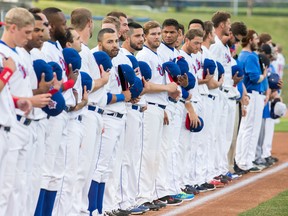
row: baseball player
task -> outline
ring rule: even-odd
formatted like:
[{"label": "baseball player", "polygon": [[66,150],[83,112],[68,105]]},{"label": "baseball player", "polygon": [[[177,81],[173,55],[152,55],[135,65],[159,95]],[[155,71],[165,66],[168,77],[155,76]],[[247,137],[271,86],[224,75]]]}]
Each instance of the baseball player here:
[{"label": "baseball player", "polygon": [[248,170],[251,172],[258,172],[262,170],[257,167],[254,167],[252,162],[255,158],[255,153],[260,131],[262,117],[262,113],[264,106],[264,102],[265,96],[261,90],[261,83],[266,76],[266,67],[262,74],[257,54],[254,52],[257,48],[258,41],[259,41],[257,33],[253,30],[248,30],[247,36],[242,39],[242,46],[243,48],[239,56],[238,60],[243,63],[245,72],[244,79],[244,83],[246,87],[248,94],[250,97],[250,101],[247,107],[247,115],[243,117],[240,124],[239,133],[237,138],[236,151],[235,162],[236,160],[235,171]]},{"label": "baseball player", "polygon": [[66,24],[66,20],[64,14],[60,9],[51,7],[43,10],[43,12],[49,21],[51,28],[50,33],[51,41],[46,42],[45,41],[41,50],[46,56],[47,61],[53,61],[59,64],[62,68],[62,75],[63,81],[62,90],[66,105],[65,111],[54,117],[49,117],[48,126],[49,130],[46,131],[46,137],[45,144],[46,148],[45,153],[45,160],[43,166],[41,189],[35,213],[35,215],[52,214],[55,199],[57,191],[60,189],[62,179],[65,166],[64,165],[65,160],[64,156],[65,142],[63,138],[65,133],[67,133],[67,124],[69,120],[68,112],[76,105],[76,101],[72,91],[72,88],[77,78],[78,73],[73,73],[71,66],[66,67],[65,64],[62,52],[62,48],[57,40],[60,38],[65,36]]},{"label": "baseball player", "polygon": [[[143,206],[138,207],[135,200],[137,192],[137,176],[139,172],[141,151],[142,138],[142,128],[143,112],[146,108],[146,103],[143,94],[140,100],[137,104],[126,103],[127,111],[127,115],[125,135],[124,152],[122,164],[121,168],[121,172],[120,191],[122,199],[120,205],[119,203],[121,209],[128,209],[132,213],[143,213]],[[133,66],[136,65],[134,69],[137,76],[141,78],[138,62],[131,54],[134,55],[136,51],[139,51],[143,49],[144,40],[144,36],[143,27],[139,24],[135,22],[128,23],[129,29],[126,40],[122,44],[122,48],[120,49],[124,54],[128,56]]]},{"label": "baseball player", "polygon": [[159,159],[157,155],[160,149],[164,121],[164,111],[168,102],[168,92],[173,93],[177,93],[177,83],[172,83],[166,84],[165,77],[162,68],[162,61],[157,53],[157,49],[160,45],[161,41],[161,29],[160,24],[154,21],[151,21],[144,24],[144,28],[145,40],[143,50],[139,51],[136,57],[138,61],[144,61],[148,63],[152,71],[151,86],[150,90],[144,95],[147,102],[147,109],[144,113],[143,122],[143,143],[141,155],[141,163],[138,182],[138,192],[136,200],[138,205],[144,204],[151,210],[156,210],[160,208],[151,203],[156,197],[154,194],[155,182],[159,166]]},{"label": "baseball player", "polygon": [[80,36],[82,42],[80,55],[82,59],[81,70],[87,72],[93,80],[93,87],[88,96],[88,109],[82,113],[82,122],[85,128],[86,134],[83,139],[79,154],[79,164],[85,164],[85,166],[78,166],[77,177],[75,188],[73,192],[73,197],[71,215],[78,215],[81,213],[88,213],[88,192],[92,179],[92,175],[95,168],[97,147],[99,147],[100,143],[101,134],[103,126],[103,120],[102,116],[107,99],[106,90],[105,92],[104,85],[108,82],[110,74],[109,71],[103,71],[102,67],[99,68],[90,50],[87,45],[92,34],[94,26],[93,24],[92,15],[90,11],[84,8],[80,8],[72,11],[71,16],[71,24]]},{"label": "baseball player", "polygon": [[[17,120],[15,125],[15,130],[11,132],[11,139],[12,147],[11,144],[6,155],[6,166],[4,170],[3,183],[3,190],[1,190],[1,214],[18,215],[22,212],[26,212],[27,208],[26,201],[28,197],[27,188],[30,188],[27,182],[28,176],[28,170],[31,170],[29,160],[32,144],[32,126],[34,117],[32,113],[28,116],[25,116],[24,112],[19,109],[16,109],[16,114]],[[25,63],[15,50],[16,46],[23,47],[31,37],[34,25],[34,17],[26,9],[20,8],[11,9],[6,15],[5,18],[6,27],[2,36],[1,43],[1,51],[3,56],[7,57],[11,56],[17,66],[15,71],[9,82],[10,89],[12,94],[19,97],[25,97],[30,99],[34,107],[41,107],[47,105],[50,100],[50,94],[44,94],[33,96],[28,69]],[[23,35],[20,38],[19,35]]]},{"label": "baseball player", "polygon": [[[115,167],[113,157],[117,156],[117,151],[121,151],[119,147],[123,141],[121,138],[123,136],[126,117],[126,112],[125,101],[129,101],[131,98],[130,90],[122,91],[118,71],[118,66],[112,61],[113,66],[110,72],[110,78],[107,87],[107,104],[104,109],[103,120],[105,123],[104,128],[104,132],[101,136],[100,146],[98,150],[96,164],[91,185],[88,196],[89,198],[89,208],[90,214],[97,209],[100,214],[102,214],[103,202],[103,198],[105,189],[105,185],[111,175],[111,173]],[[98,45],[99,51],[106,51],[112,60],[118,55],[119,50],[118,43],[118,38],[117,34],[113,29],[105,28],[100,31],[98,35]],[[112,210],[115,203],[107,203],[111,206],[105,206],[105,210]],[[114,187],[113,181],[111,187]],[[111,199],[109,196],[107,200]]]}]

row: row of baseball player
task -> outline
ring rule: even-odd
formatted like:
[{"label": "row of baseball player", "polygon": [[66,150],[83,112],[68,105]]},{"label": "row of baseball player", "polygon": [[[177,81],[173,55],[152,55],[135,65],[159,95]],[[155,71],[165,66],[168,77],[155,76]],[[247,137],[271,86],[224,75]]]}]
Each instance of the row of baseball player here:
[{"label": "row of baseball player", "polygon": [[[268,163],[272,163],[271,150],[274,122],[267,117],[279,118],[285,114],[286,106],[281,101],[279,90],[283,84],[276,72],[268,75],[269,58],[273,58],[271,45],[262,47],[262,54],[257,54],[258,36],[254,30],[248,30],[243,22],[230,23],[230,13],[216,11],[211,21],[191,20],[186,34],[183,26],[174,19],[166,19],[161,26],[157,21],[149,21],[142,26],[132,20],[128,23],[127,15],[121,12],[111,12],[103,19],[97,39],[99,44],[91,50],[86,46],[92,35],[94,25],[91,12],[84,8],[74,9],[71,14],[71,27],[67,28],[65,16],[59,8],[50,7],[43,10],[36,8],[29,9],[14,8],[7,12],[3,24],[4,31],[0,41],[1,65],[0,92],[0,160],[0,215],[117,215],[140,214],[150,210],[158,210],[167,205],[180,205],[183,201],[193,199],[196,194],[219,187],[249,171],[260,172]],[[243,47],[237,62],[231,55],[239,41]],[[260,134],[261,125],[267,129]],[[262,117],[265,103],[268,107]]]}]

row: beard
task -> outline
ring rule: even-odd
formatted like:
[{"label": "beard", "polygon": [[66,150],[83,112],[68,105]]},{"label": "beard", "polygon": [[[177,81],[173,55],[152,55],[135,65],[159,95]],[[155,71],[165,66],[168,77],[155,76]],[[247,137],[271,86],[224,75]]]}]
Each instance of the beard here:
[{"label": "beard", "polygon": [[66,40],[65,33],[61,32],[59,29],[55,29],[54,34],[55,41],[56,40],[61,41],[65,41]]},{"label": "beard", "polygon": [[130,40],[130,47],[137,51],[139,51],[143,49],[143,43],[140,45],[135,44],[137,43],[132,43]]},{"label": "beard", "polygon": [[257,45],[253,43],[250,45],[251,51],[256,51],[257,49]]},{"label": "beard", "polygon": [[106,52],[110,57],[111,59],[117,56],[119,51],[119,48],[114,48],[110,50],[105,48],[106,47],[102,47],[102,51]]}]

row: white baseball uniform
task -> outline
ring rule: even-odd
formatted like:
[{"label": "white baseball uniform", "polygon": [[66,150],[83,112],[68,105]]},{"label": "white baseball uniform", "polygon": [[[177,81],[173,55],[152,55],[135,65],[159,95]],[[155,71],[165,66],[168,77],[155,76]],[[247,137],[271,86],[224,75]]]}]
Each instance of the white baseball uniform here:
[{"label": "white baseball uniform", "polygon": [[[147,109],[144,113],[143,122],[143,143],[141,151],[141,157],[138,184],[137,204],[142,204],[146,202],[151,202],[155,198],[156,198],[154,193],[155,187],[155,182],[157,174],[159,167],[159,159],[158,155],[160,150],[162,135],[163,128],[164,110],[168,102],[168,96],[167,92],[162,92],[158,93],[149,93],[145,94],[145,98],[147,102]],[[162,61],[157,53],[144,46],[142,50],[138,52],[136,57],[138,61],[145,61],[150,67],[152,71],[152,76],[150,82],[158,84],[166,84],[164,73],[162,69]]]},{"label": "white baseball uniform", "polygon": [[224,79],[222,91],[220,95],[223,95],[223,97],[220,96],[220,102],[222,105],[220,109],[221,117],[219,121],[225,124],[224,128],[218,126],[219,132],[218,131],[219,138],[219,142],[221,143],[219,152],[220,156],[220,160],[217,167],[218,168],[217,172],[220,174],[226,174],[228,171],[228,160],[227,156],[232,142],[234,125],[235,121],[236,105],[236,98],[237,94],[235,94],[235,90],[233,86],[232,74],[231,61],[232,59],[229,47],[225,46],[219,38],[215,35],[215,43],[210,46],[210,50],[214,59],[222,64],[224,68]]}]

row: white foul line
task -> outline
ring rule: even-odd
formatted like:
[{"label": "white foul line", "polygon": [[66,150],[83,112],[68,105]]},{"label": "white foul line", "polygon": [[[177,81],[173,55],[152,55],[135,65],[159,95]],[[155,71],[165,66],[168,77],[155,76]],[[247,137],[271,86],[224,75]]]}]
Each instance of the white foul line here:
[{"label": "white foul line", "polygon": [[222,188],[219,190],[212,192],[211,195],[206,196],[202,198],[197,198],[190,203],[182,206],[180,206],[173,210],[169,212],[165,213],[165,216],[175,216],[187,211],[192,208],[203,204],[216,198],[224,195],[231,192],[232,191],[242,187],[256,181],[257,180],[275,173],[284,169],[288,167],[288,162],[287,162],[273,168],[271,168],[261,173],[258,173],[254,176],[234,184],[226,188]]}]

